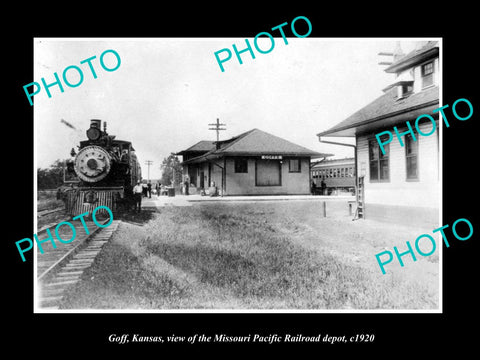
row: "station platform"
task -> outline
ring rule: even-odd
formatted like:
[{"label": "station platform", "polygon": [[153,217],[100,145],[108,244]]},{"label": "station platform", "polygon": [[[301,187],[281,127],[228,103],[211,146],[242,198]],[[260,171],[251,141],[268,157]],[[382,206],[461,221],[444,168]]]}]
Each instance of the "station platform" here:
[{"label": "station platform", "polygon": [[355,200],[355,196],[336,196],[314,195],[262,195],[240,196],[215,196],[215,197],[196,195],[177,195],[172,197],[152,195],[152,198],[142,198],[142,209],[155,208],[167,206],[192,206],[197,204],[213,202],[255,202],[298,201],[325,201],[329,202],[340,201],[346,202]]}]

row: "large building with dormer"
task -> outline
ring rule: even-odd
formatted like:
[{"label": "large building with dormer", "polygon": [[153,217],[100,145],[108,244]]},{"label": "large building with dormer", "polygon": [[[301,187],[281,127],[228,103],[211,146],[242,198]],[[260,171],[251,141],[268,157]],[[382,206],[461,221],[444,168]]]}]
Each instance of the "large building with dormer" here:
[{"label": "large building with dormer", "polygon": [[[362,209],[364,218],[380,219],[405,223],[438,224],[439,220],[441,186],[439,129],[438,114],[431,111],[440,107],[439,98],[440,73],[439,68],[439,41],[418,42],[415,49],[405,54],[396,49],[392,63],[384,70],[395,75],[395,80],[383,90],[384,94],[333,127],[317,134],[320,140],[332,137],[354,137],[356,141],[355,149],[357,182],[363,187]],[[435,133],[429,136],[416,136],[416,142],[410,134],[404,137],[404,147],[396,138],[385,147],[385,155],[380,149],[375,135],[385,131],[391,131],[395,125],[400,133],[407,131],[406,120],[413,124],[421,114],[429,114],[435,119],[437,127]],[[419,125],[420,132],[429,133],[432,128],[432,123],[424,122]]]}]

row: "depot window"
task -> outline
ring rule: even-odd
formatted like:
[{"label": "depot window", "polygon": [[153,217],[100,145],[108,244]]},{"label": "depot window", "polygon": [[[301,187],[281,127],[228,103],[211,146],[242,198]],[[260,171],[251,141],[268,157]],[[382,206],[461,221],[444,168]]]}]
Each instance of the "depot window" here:
[{"label": "depot window", "polygon": [[422,87],[424,88],[428,86],[433,85],[433,77],[434,69],[433,62],[428,62],[430,63],[423,64],[421,67],[422,83]]},{"label": "depot window", "polygon": [[[389,144],[385,144],[383,145],[385,153],[384,155],[380,148],[379,143],[376,139],[371,139],[373,140],[369,140],[369,159],[370,181],[377,182],[389,182]],[[382,143],[386,141],[385,138],[381,139]]]},{"label": "depot window", "polygon": [[402,97],[406,97],[406,96],[411,94],[413,91],[413,85],[411,84],[403,84],[402,86],[401,84]]},{"label": "depot window", "polygon": [[405,138],[405,143],[406,165],[406,176],[407,180],[418,180],[418,142],[413,140],[411,134],[408,134]]},{"label": "depot window", "polygon": [[236,158],[234,162],[234,167],[235,173],[248,173],[248,160],[245,158]]},{"label": "depot window", "polygon": [[301,172],[300,164],[300,160],[298,159],[289,159],[289,172]]}]

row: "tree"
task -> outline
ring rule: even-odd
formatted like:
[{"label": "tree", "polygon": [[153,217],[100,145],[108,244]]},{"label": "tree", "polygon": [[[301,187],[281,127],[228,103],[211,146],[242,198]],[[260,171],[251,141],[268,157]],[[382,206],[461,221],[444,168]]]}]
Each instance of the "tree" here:
[{"label": "tree", "polygon": [[175,174],[175,185],[179,185],[182,180],[182,167],[179,161],[177,155],[171,154],[166,158],[164,158],[161,164],[160,168],[162,171],[161,183],[165,185],[172,185],[173,174]]},{"label": "tree", "polygon": [[55,189],[63,184],[63,168],[64,160],[57,159],[50,167],[46,169],[42,168],[37,168],[37,190],[51,189]]}]

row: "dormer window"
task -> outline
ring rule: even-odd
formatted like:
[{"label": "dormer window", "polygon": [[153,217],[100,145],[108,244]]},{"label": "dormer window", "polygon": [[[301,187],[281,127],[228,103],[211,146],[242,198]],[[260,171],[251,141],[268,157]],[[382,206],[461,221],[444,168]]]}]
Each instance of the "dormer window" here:
[{"label": "dormer window", "polygon": [[385,92],[395,87],[397,91],[396,98],[398,100],[405,98],[412,94],[414,90],[414,79],[412,71],[405,71],[405,72],[398,74],[394,82],[382,90]]},{"label": "dormer window", "polygon": [[409,93],[413,91],[413,85],[411,84],[403,84],[402,87],[402,94],[404,94],[404,95]]},{"label": "dormer window", "polygon": [[413,89],[413,82],[407,82],[397,85],[397,98],[400,99],[408,96],[412,93]]},{"label": "dormer window", "polygon": [[429,62],[427,63],[422,65],[421,67],[422,83],[422,87],[424,88],[433,85],[433,77],[434,69],[433,62]]}]

